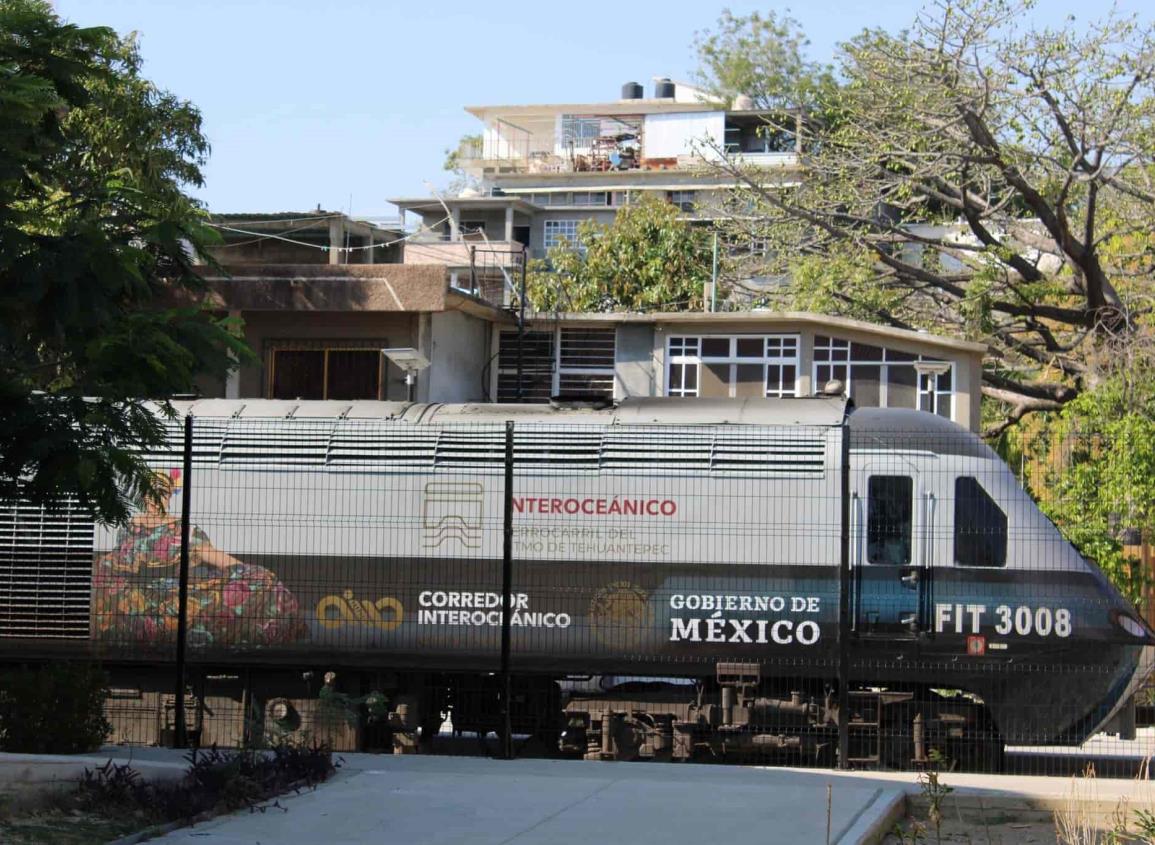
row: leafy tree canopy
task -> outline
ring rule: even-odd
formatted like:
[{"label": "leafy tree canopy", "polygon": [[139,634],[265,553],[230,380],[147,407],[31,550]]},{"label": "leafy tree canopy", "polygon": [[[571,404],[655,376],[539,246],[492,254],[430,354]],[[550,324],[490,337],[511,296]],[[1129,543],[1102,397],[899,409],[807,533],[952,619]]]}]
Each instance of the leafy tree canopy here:
[{"label": "leafy tree canopy", "polygon": [[465,188],[478,188],[478,180],[469,174],[466,168],[466,162],[468,158],[481,148],[483,137],[479,134],[463,135],[455,147],[444,149],[443,170],[453,173],[453,178],[447,187],[447,191],[453,195],[460,194]]},{"label": "leafy tree canopy", "polygon": [[548,262],[532,262],[527,279],[527,302],[536,311],[649,311],[701,309],[704,289],[712,274],[713,247],[710,234],[682,218],[680,208],[659,198],[647,195],[620,210],[610,225],[587,219],[578,226],[577,243],[564,243],[551,249]]},{"label": "leafy tree canopy", "polygon": [[1061,411],[1036,415],[1006,432],[997,444],[1012,466],[1024,467],[1024,482],[1041,507],[1083,554],[1094,560],[1124,593],[1138,603],[1151,575],[1126,557],[1125,547],[1155,537],[1155,363],[1148,349],[1118,348],[1118,354],[1124,358],[1108,379],[1066,404]]},{"label": "leafy tree canopy", "polygon": [[1002,410],[987,433],[997,433],[1030,412],[1056,410],[1112,376],[1119,344],[1150,344],[1155,205],[1155,39],[1151,25],[1109,14],[1098,22],[1038,30],[1023,28],[1032,6],[1031,0],[938,0],[905,32],[866,31],[841,48],[838,88],[829,92],[823,108],[839,119],[811,126],[797,187],[783,188],[733,161],[720,166],[743,185],[732,201],[743,210],[730,225],[732,237],[764,240],[772,246],[765,273],[789,273],[794,281],[778,298],[788,307],[807,307],[984,341],[991,349],[984,375],[984,393]]},{"label": "leafy tree canopy", "polygon": [[799,22],[788,15],[779,16],[773,11],[742,16],[725,9],[717,21],[715,29],[697,33],[694,42],[699,64],[694,79],[710,97],[729,106],[738,95],[750,96],[756,108],[777,111],[787,111],[819,104],[835,85],[831,69],[806,58],[805,51],[809,44]]},{"label": "leafy tree canopy", "polygon": [[152,476],[136,450],[159,441],[162,426],[141,397],[165,397],[192,390],[197,374],[226,372],[232,357],[248,354],[228,324],[197,306],[202,284],[192,268],[192,254],[213,239],[203,211],[183,190],[199,183],[208,148],[196,108],[141,77],[137,45],[106,28],[79,28],[61,21],[44,0],[0,0],[0,498],[23,497],[49,503],[62,494],[75,495],[102,520],[123,520],[131,499],[156,493]]}]

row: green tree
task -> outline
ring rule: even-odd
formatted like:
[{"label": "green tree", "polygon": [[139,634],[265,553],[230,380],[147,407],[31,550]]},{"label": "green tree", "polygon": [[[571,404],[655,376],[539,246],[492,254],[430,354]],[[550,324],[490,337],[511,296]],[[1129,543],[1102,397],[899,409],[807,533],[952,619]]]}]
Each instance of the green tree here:
[{"label": "green tree", "polygon": [[677,207],[657,197],[647,196],[621,209],[610,225],[588,220],[578,226],[577,243],[564,243],[551,249],[548,262],[532,262],[527,279],[527,301],[535,311],[668,311],[701,309],[704,287],[711,277],[713,252],[710,233],[685,221]]},{"label": "green tree", "polygon": [[455,148],[448,148],[444,150],[443,170],[452,173],[454,177],[445,190],[451,195],[457,195],[467,188],[477,188],[479,183],[475,176],[471,175],[466,168],[466,162],[472,156],[476,156],[481,149],[483,137],[479,134],[461,136]]},{"label": "green tree", "polygon": [[194,253],[213,241],[205,212],[183,191],[198,184],[208,149],[196,108],[142,78],[136,44],[106,28],[80,28],[62,21],[43,0],[0,0],[0,499],[19,496],[50,505],[60,494],[74,495],[103,521],[124,520],[132,500],[156,494],[152,475],[138,453],[161,440],[163,424],[143,397],[159,397],[161,410],[172,412],[163,397],[192,390],[199,373],[224,374],[234,357],[247,355],[232,325],[200,307],[204,288],[192,265]]},{"label": "green tree", "polygon": [[757,109],[785,112],[818,104],[834,86],[834,79],[830,68],[808,59],[805,54],[809,43],[798,21],[788,15],[780,17],[770,10],[764,16],[757,12],[742,17],[725,8],[717,21],[715,29],[697,33],[694,42],[698,60],[695,80],[711,98],[729,106],[738,95],[748,95]]},{"label": "green tree", "polygon": [[1125,557],[1123,545],[1155,540],[1155,357],[1150,350],[1129,344],[1115,351],[1125,358],[1106,381],[1076,397],[1058,412],[1040,414],[1005,433],[997,445],[1013,466],[1023,467],[1023,481],[1044,511],[1083,554],[1094,560],[1127,597],[1138,602],[1150,576]]},{"label": "green tree", "polygon": [[982,390],[996,409],[987,433],[995,435],[1029,413],[1056,410],[1112,376],[1119,343],[1150,343],[1143,315],[1151,312],[1155,165],[1155,34],[1150,24],[1112,15],[1078,28],[1072,20],[1056,31],[1024,28],[1031,11],[1031,0],[940,0],[901,33],[866,31],[841,48],[838,89],[830,91],[822,108],[840,119],[815,125],[802,154],[798,184],[787,188],[736,160],[723,162],[720,169],[742,184],[733,201],[747,211],[733,221],[734,237],[761,238],[771,246],[762,273],[789,274],[794,282],[768,304],[817,309],[979,340],[990,345]]}]

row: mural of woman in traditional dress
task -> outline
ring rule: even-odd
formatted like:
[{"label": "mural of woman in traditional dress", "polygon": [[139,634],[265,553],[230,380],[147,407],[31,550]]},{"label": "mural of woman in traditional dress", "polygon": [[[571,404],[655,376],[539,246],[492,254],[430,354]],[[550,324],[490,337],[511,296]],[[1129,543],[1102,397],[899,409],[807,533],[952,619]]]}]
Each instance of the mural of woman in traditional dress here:
[{"label": "mural of woman in traditional dress", "polygon": [[[181,486],[181,470],[174,469],[159,475],[165,494],[156,501],[151,501],[118,532],[114,549],[95,558],[93,581],[93,633],[98,642],[128,645],[159,645],[176,643],[181,537],[181,519],[169,514],[167,504]],[[309,635],[297,599],[272,571],[258,565],[248,564],[215,547],[207,534],[195,525],[190,527],[187,633],[188,647],[216,648],[270,646],[299,642]]]}]

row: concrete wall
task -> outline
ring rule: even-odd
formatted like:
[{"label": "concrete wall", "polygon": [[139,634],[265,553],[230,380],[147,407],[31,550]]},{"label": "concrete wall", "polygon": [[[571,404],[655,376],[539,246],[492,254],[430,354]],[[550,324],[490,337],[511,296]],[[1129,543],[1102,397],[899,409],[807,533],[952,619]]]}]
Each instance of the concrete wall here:
[{"label": "concrete wall", "polygon": [[[404,347],[417,345],[417,315],[362,312],[245,312],[241,315],[245,322],[245,340],[260,359],[255,365],[242,367],[239,373],[239,398],[264,398],[267,392],[266,369],[268,362],[268,345],[270,341],[299,340],[319,341],[326,340],[370,340],[383,346]],[[386,399],[405,399],[404,375],[390,364],[386,378]]]},{"label": "concrete wall", "polygon": [[429,336],[427,356],[434,364],[419,377],[426,380],[425,391],[419,391],[426,401],[453,403],[458,402],[480,401],[484,400],[485,388],[482,379],[489,356],[491,323],[459,311],[446,311],[429,315]]},{"label": "concrete wall", "polygon": [[645,116],[642,159],[657,158],[673,158],[691,156],[710,159],[717,157],[709,152],[708,144],[721,148],[724,142],[725,112],[709,112],[662,114],[651,114]]},{"label": "concrete wall", "polygon": [[[290,243],[267,236],[253,243],[248,236],[237,236],[237,244],[227,243],[210,248],[206,251],[221,263],[246,265],[257,264],[330,264],[330,254],[317,247],[329,245],[328,237],[318,239],[291,233],[286,237],[315,241],[315,246]],[[372,250],[360,249],[340,255],[338,264],[368,264],[399,263],[402,248],[397,244],[390,246],[378,246]],[[362,236],[349,235],[349,247],[368,246],[368,240]],[[376,236],[376,243],[384,243],[399,236],[380,231]]]},{"label": "concrete wall", "polygon": [[266,263],[271,264],[329,264],[328,254],[317,247],[328,244],[328,238],[316,241],[316,247],[293,244],[267,237],[263,237],[255,242],[244,243],[248,236],[238,236],[242,239],[235,244],[223,244],[207,249],[208,253],[221,263],[240,264]]}]

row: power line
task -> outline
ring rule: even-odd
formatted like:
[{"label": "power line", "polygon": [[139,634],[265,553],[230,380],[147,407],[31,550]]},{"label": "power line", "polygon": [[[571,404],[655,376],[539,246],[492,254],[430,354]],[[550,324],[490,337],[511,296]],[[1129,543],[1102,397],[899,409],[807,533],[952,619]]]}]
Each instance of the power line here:
[{"label": "power line", "polygon": [[320,250],[324,252],[352,252],[390,246],[407,241],[418,235],[433,231],[437,227],[448,221],[450,217],[445,217],[430,226],[421,226],[415,231],[394,240],[357,246],[345,246],[335,247],[316,244],[285,237],[281,235],[257,232],[215,223],[208,223],[214,228],[226,231],[253,236],[253,240],[246,243],[264,239],[273,239],[296,245]]}]

